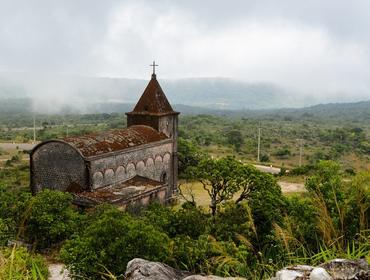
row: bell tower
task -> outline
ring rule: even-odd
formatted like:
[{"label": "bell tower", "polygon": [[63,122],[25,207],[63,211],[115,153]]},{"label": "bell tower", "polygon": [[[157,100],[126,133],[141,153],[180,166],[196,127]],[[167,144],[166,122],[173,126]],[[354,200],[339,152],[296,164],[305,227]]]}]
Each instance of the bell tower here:
[{"label": "bell tower", "polygon": [[126,113],[127,117],[127,126],[136,125],[145,125],[150,126],[160,132],[163,132],[167,137],[177,139],[177,129],[179,112],[175,112],[172,108],[156,78],[155,67],[157,66],[153,60],[152,68],[153,66],[153,72],[150,80],[142,95],[133,110],[133,111]]},{"label": "bell tower", "polygon": [[132,111],[126,113],[127,117],[127,126],[138,125],[144,125],[149,126],[164,134],[173,141],[172,158],[172,172],[173,174],[171,182],[173,193],[177,188],[178,159],[177,152],[178,124],[178,117],[179,113],[173,110],[162,89],[156,77],[155,68],[157,66],[153,60],[152,68],[153,66],[153,72],[150,80],[142,95]]}]

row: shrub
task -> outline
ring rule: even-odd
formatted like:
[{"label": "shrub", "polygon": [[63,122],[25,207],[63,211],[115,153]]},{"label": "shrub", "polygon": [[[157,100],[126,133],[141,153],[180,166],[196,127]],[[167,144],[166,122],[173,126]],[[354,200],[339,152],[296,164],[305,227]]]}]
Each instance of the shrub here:
[{"label": "shrub", "polygon": [[252,230],[253,226],[253,219],[251,215],[251,210],[246,202],[242,202],[238,204],[236,204],[230,200],[229,202],[225,204],[223,208],[220,210],[212,231],[217,240],[233,241],[237,242],[239,241],[238,236],[243,235],[244,237],[248,237],[253,234]]},{"label": "shrub", "polygon": [[297,196],[287,197],[285,222],[284,227],[289,230],[288,234],[296,240],[300,245],[304,245],[307,249],[311,248],[312,249],[316,247],[318,238],[317,233],[317,213],[316,208],[311,199]]},{"label": "shrub", "polygon": [[269,156],[267,155],[269,154],[262,154],[260,158],[260,161],[263,162],[269,162],[270,160]]},{"label": "shrub", "polygon": [[19,225],[21,225],[24,218],[24,214],[26,210],[28,202],[31,196],[29,192],[24,191],[23,189],[19,190],[8,187],[0,187],[0,245],[3,245],[7,243],[8,239],[14,238],[16,235],[22,231],[22,228],[19,228]]},{"label": "shrub", "polygon": [[152,226],[139,219],[135,218],[112,207],[103,206],[103,209],[97,209],[98,214],[94,213],[92,215],[95,219],[88,219],[92,222],[79,234],[77,234],[62,247],[60,255],[62,259],[72,272],[89,279],[101,279],[101,271],[108,271],[116,275],[122,274],[125,270],[128,261],[138,257],[153,261],[164,261],[169,254],[169,239],[167,235],[157,230]]},{"label": "shrub", "polygon": [[312,175],[316,168],[314,165],[304,165],[297,167],[293,168],[289,171],[288,175],[292,176],[299,175]]},{"label": "shrub", "polygon": [[185,235],[190,237],[196,239],[201,235],[206,233],[208,228],[209,216],[205,214],[202,210],[196,207],[186,203],[186,207],[181,207],[183,208],[177,211],[173,217],[172,223],[174,231],[170,232],[170,236]]},{"label": "shrub", "polygon": [[25,236],[28,241],[35,244],[37,248],[41,249],[46,248],[59,243],[70,237],[76,230],[79,224],[80,216],[72,207],[72,194],[57,191],[45,190],[30,199],[25,230]]},{"label": "shrub", "polygon": [[183,236],[175,238],[171,258],[168,263],[169,264],[179,269],[190,271],[194,273],[214,274],[221,276],[237,276],[248,277],[248,279],[254,279],[258,278],[262,279],[262,277],[256,277],[254,271],[256,268],[249,265],[255,264],[256,260],[255,256],[250,248],[249,244],[240,244],[238,247],[233,241],[218,241],[211,236],[201,235],[197,240],[193,240],[188,237]]},{"label": "shrub", "polygon": [[174,237],[178,235],[185,235],[190,237],[196,239],[201,235],[206,233],[208,224],[208,216],[200,209],[188,203],[184,204],[182,208],[178,210],[172,210],[171,208],[158,204],[154,203],[147,208],[144,212],[142,217],[145,222],[152,225],[157,229],[161,231],[166,233],[170,238]]},{"label": "shrub", "polygon": [[269,174],[260,173],[259,178],[258,188],[254,191],[250,192],[248,202],[249,207],[250,207],[253,219],[253,224],[256,229],[256,236],[258,236],[258,240],[254,240],[255,244],[261,247],[270,240],[269,235],[272,235],[273,224],[277,223],[279,225],[282,221],[282,211],[285,206],[285,201],[280,188],[273,176]]},{"label": "shrub", "polygon": [[1,218],[0,219],[0,246],[2,246],[6,245],[8,240],[14,238],[15,234],[15,232],[14,227],[15,229],[14,221],[13,221],[10,219],[5,220]]},{"label": "shrub", "polygon": [[290,155],[291,157],[291,153],[290,149],[286,148],[282,148],[284,149],[281,149],[275,152],[275,156],[281,159],[284,159],[289,157]]}]

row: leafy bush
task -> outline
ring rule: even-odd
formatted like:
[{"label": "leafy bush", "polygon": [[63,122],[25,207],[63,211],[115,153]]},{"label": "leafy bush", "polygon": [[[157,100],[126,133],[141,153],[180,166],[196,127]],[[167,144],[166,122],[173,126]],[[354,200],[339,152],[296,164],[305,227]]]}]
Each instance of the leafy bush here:
[{"label": "leafy bush", "polygon": [[264,153],[263,153],[260,158],[260,161],[263,162],[269,162],[270,160],[269,155]]},{"label": "leafy bush", "polygon": [[75,273],[89,279],[101,279],[101,271],[107,270],[116,275],[122,274],[125,270],[128,261],[134,258],[139,257],[153,261],[164,261],[169,254],[169,240],[168,236],[142,220],[135,218],[113,207],[102,206],[103,210],[98,208],[98,214],[92,214],[93,219],[88,219],[92,222],[85,228],[81,234],[76,234],[63,246],[60,254],[61,258],[70,269]]},{"label": "leafy bush", "polygon": [[234,129],[227,131],[225,137],[226,135],[226,137],[228,144],[233,145],[235,149],[235,151],[239,152],[241,148],[244,143],[244,139],[239,129]]},{"label": "leafy bush", "polygon": [[174,236],[183,235],[188,236],[194,239],[196,239],[201,235],[206,233],[208,229],[209,219],[209,215],[205,214],[201,209],[196,207],[189,204],[185,204],[180,210],[176,211],[172,222],[174,230],[172,233],[170,231],[170,236]]},{"label": "leafy bush", "polygon": [[237,247],[233,242],[218,242],[212,236],[202,235],[197,240],[193,240],[185,236],[175,238],[171,258],[168,263],[180,269],[191,271],[196,273],[215,274],[222,276],[237,275],[246,275],[248,269],[246,265],[246,261],[251,252],[244,246]]},{"label": "leafy bush", "polygon": [[5,245],[9,239],[15,238],[16,235],[22,231],[21,225],[24,217],[31,194],[23,189],[20,190],[9,187],[0,187],[0,245]]},{"label": "leafy bush", "polygon": [[2,246],[6,245],[8,240],[14,238],[15,234],[15,232],[14,227],[15,229],[14,221],[13,221],[9,219],[5,220],[1,218],[0,219],[0,246]]},{"label": "leafy bush", "polygon": [[311,199],[298,196],[295,195],[286,199],[285,220],[284,218],[285,227],[290,230],[287,234],[295,240],[293,241],[298,241],[298,246],[302,245],[306,246],[306,249],[312,248],[310,249],[316,248],[318,239],[317,232],[317,213],[316,208]]},{"label": "leafy bush", "polygon": [[289,171],[288,175],[292,176],[299,175],[312,175],[314,172],[316,168],[314,165],[304,165],[297,167],[293,168]]},{"label": "leafy bush", "polygon": [[253,219],[251,215],[251,210],[246,202],[236,204],[232,201],[228,201],[220,210],[212,231],[217,240],[233,241],[238,242],[239,240],[238,236],[242,235],[245,237],[250,237],[253,233]]},{"label": "leafy bush", "polygon": [[285,201],[281,191],[281,188],[271,174],[260,173],[258,187],[257,189],[249,194],[248,204],[251,210],[252,215],[253,219],[253,223],[256,229],[256,235],[258,236],[258,240],[255,240],[255,243],[262,247],[264,243],[270,239],[268,236],[272,234],[273,224],[280,224],[282,221],[282,211],[285,207]]},{"label": "leafy bush", "polygon": [[0,279],[25,280],[46,280],[48,277],[48,269],[43,258],[39,255],[32,255],[24,248],[20,248],[14,247],[11,249],[9,248],[0,250]]},{"label": "leafy bush", "polygon": [[25,236],[28,241],[35,244],[37,248],[41,249],[44,248],[48,248],[63,241],[71,236],[76,231],[79,224],[80,216],[77,211],[72,208],[72,195],[69,193],[48,190],[44,190],[30,199],[27,214],[27,218],[25,232]]},{"label": "leafy bush", "polygon": [[292,155],[291,154],[291,153],[290,149],[286,148],[282,148],[284,149],[279,149],[279,150],[275,152],[275,156],[281,159],[287,158]]},{"label": "leafy bush", "polygon": [[192,205],[188,204],[184,204],[182,208],[178,210],[172,210],[171,208],[158,204],[154,203],[149,206],[143,213],[142,219],[147,223],[153,225],[157,229],[161,231],[166,233],[170,238],[174,237],[178,235],[184,235],[196,239],[201,235],[206,233],[208,225],[207,226],[208,216],[202,210]]}]

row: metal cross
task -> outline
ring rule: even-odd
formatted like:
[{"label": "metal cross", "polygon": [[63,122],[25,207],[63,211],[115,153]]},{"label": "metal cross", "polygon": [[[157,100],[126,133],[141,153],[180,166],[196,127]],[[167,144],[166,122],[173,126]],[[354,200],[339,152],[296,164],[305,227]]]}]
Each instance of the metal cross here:
[{"label": "metal cross", "polygon": [[152,62],[154,63],[148,66],[152,66],[153,68],[153,75],[155,75],[155,67],[160,65],[155,64],[155,61]]}]

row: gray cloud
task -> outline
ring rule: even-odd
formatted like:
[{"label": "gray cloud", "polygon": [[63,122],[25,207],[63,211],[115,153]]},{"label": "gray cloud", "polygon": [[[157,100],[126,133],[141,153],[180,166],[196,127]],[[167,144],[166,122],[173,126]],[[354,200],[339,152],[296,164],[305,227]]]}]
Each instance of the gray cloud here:
[{"label": "gray cloud", "polygon": [[0,71],[52,72],[90,76],[107,76],[137,78],[147,78],[149,70],[148,64],[155,58],[160,64],[159,74],[164,78],[211,76],[229,77],[253,82],[260,81],[273,82],[298,91],[315,95],[340,96],[345,99],[370,99],[370,66],[370,2],[365,0],[350,1],[332,0],[320,0],[300,1],[292,0],[276,1],[272,0],[198,1],[194,0],[180,1],[161,0],[157,1],[69,0],[60,1],[48,0],[0,0]]}]

